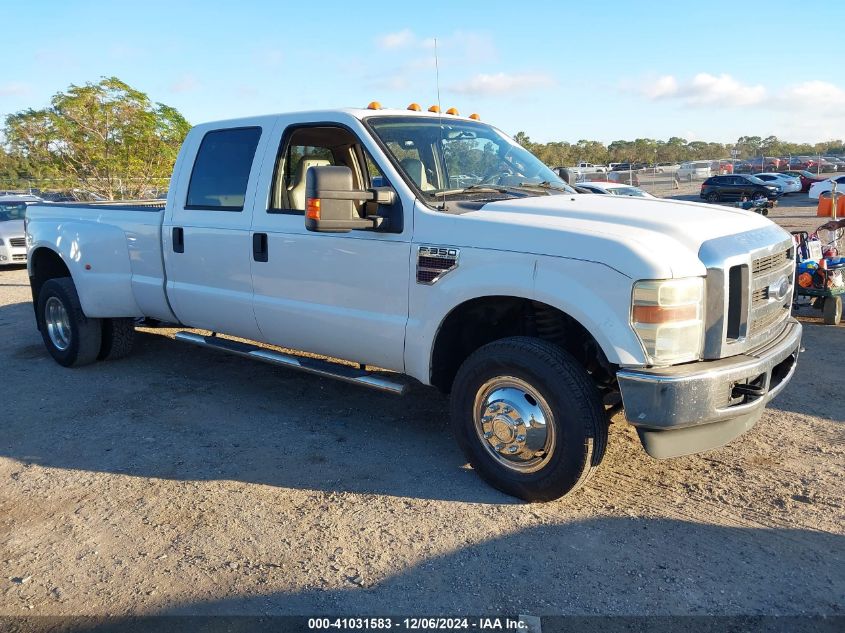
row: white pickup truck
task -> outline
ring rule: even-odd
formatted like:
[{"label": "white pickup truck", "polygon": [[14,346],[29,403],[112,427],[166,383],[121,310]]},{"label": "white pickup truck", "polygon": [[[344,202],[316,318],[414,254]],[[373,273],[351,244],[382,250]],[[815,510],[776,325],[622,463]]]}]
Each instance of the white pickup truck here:
[{"label": "white pickup truck", "polygon": [[[135,324],[144,319],[212,331],[210,337],[184,330],[176,339],[401,395],[412,379],[450,393],[454,434],[474,469],[494,487],[526,500],[553,500],[581,486],[603,457],[611,415],[623,407],[649,455],[664,458],[713,449],[748,430],[794,374],[802,328],[790,315],[794,261],[791,235],[756,213],[690,202],[576,194],[545,165],[498,130],[470,117],[371,108],[264,116],[198,125],[188,135],[176,162],[167,199],[157,206],[36,204],[27,211],[28,268],[38,326],[51,356],[65,367],[121,356],[130,351]],[[312,356],[284,354],[268,346],[308,351]],[[314,354],[353,363],[313,360]]]}]

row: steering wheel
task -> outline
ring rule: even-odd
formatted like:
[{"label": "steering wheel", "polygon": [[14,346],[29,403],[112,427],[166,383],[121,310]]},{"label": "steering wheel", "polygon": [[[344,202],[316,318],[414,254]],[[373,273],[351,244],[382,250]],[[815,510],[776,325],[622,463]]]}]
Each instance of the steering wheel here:
[{"label": "steering wheel", "polygon": [[[483,175],[481,180],[477,184],[481,185],[490,184],[499,184],[500,179],[504,176],[512,176],[516,174],[509,166],[505,165],[503,166],[490,169]],[[496,182],[493,182],[494,178]]]}]

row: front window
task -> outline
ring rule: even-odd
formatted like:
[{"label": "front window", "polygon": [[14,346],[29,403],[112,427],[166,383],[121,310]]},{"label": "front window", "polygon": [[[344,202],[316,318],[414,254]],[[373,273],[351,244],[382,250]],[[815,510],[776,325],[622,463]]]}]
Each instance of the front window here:
[{"label": "front window", "polygon": [[25,216],[26,208],[26,204],[21,202],[19,203],[0,203],[0,221],[23,220]]},{"label": "front window", "polygon": [[609,193],[620,196],[646,197],[646,193],[642,190],[635,187],[618,187],[614,188],[610,188]]},{"label": "front window", "polygon": [[488,125],[476,122],[435,118],[411,117],[374,117],[366,120],[374,132],[386,147],[397,165],[422,194],[429,198],[474,194],[487,189],[514,189],[516,195],[541,195],[544,190],[553,189],[570,193],[575,193],[563,180],[541,161],[500,131]]}]

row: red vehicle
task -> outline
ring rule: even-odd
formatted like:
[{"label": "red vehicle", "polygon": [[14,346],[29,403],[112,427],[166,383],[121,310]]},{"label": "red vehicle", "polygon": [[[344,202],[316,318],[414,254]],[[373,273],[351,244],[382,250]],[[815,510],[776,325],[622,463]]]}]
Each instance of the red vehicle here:
[{"label": "red vehicle", "polygon": [[808,171],[804,170],[791,169],[783,172],[785,174],[799,178],[802,186],[801,192],[808,192],[811,185],[816,181],[825,179],[824,177],[820,177]]},{"label": "red vehicle", "polygon": [[714,160],[711,165],[711,170],[713,174],[719,175],[734,174],[734,165],[732,161],[728,160]]}]

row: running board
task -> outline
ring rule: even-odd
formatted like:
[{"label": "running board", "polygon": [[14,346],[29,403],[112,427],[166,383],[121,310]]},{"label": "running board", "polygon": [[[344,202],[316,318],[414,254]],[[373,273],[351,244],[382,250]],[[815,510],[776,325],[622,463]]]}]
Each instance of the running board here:
[{"label": "running board", "polygon": [[397,395],[404,395],[407,390],[407,385],[363,370],[331,362],[285,354],[257,346],[212,336],[204,336],[188,332],[180,331],[175,334],[176,340],[261,361],[272,364],[346,382]]}]

